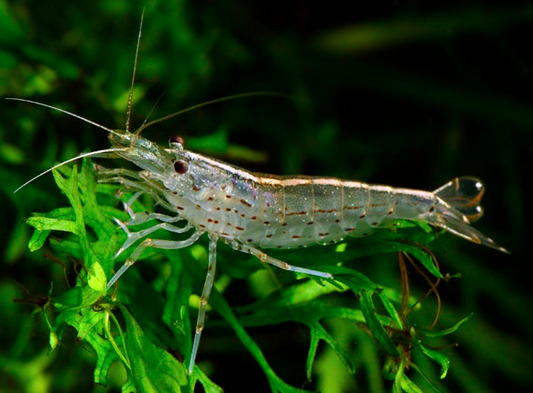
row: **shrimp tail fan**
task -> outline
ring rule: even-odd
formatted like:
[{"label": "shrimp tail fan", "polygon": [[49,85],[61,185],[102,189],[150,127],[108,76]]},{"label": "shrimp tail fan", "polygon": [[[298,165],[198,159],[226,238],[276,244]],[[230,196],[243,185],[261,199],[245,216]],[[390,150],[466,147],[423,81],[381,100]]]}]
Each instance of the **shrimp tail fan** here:
[{"label": "shrimp tail fan", "polygon": [[479,219],[484,214],[480,202],[485,190],[484,184],[479,179],[472,177],[460,177],[452,180],[434,191],[434,193],[437,198],[436,211],[428,221],[435,226],[440,227],[458,236],[466,239],[475,243],[484,245],[500,251],[508,253],[506,249],[497,245],[494,241],[471,226],[470,223]]}]

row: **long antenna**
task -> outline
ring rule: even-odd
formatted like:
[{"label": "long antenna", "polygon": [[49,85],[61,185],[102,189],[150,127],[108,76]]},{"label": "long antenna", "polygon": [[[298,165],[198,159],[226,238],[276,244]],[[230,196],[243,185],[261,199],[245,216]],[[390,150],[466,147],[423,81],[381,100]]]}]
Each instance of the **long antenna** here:
[{"label": "long antenna", "polygon": [[143,7],[139,29],[138,38],[136,49],[132,78],[130,90],[128,99],[127,110],[126,129],[126,133],[129,133],[131,120],[131,116],[133,96],[135,80],[138,62],[139,51],[142,33],[142,29],[145,10]]},{"label": "long antenna", "polygon": [[111,129],[78,115],[63,109],[58,108],[50,105],[39,102],[26,99],[16,98],[12,98],[10,97],[5,100],[18,101],[28,103],[36,105],[41,106],[57,111],[61,112],[98,127],[111,133],[117,135],[122,135]]},{"label": "long antenna", "polygon": [[106,149],[84,153],[82,154],[62,162],[52,167],[29,180],[15,190],[14,193],[18,192],[21,189],[35,180],[57,168],[69,163],[77,160],[81,158],[95,156],[99,155],[102,156],[107,156],[111,153],[117,152],[124,151],[128,150],[128,148],[109,148],[111,149]]},{"label": "long antenna", "polygon": [[[140,128],[144,128],[145,125],[148,121],[150,117],[153,113],[160,100],[161,100],[165,93],[164,91],[159,97],[155,103],[152,107],[150,111],[143,122]],[[137,136],[140,134],[136,133],[136,137]]]},{"label": "long antenna", "polygon": [[256,96],[275,96],[287,98],[287,96],[281,93],[263,91],[261,92],[255,92],[238,94],[224,97],[204,102],[173,113],[165,116],[161,118],[154,120],[142,125],[135,133],[138,137],[142,131],[147,128],[153,125],[167,120],[190,111],[212,104],[230,100],[235,99],[251,97]]}]

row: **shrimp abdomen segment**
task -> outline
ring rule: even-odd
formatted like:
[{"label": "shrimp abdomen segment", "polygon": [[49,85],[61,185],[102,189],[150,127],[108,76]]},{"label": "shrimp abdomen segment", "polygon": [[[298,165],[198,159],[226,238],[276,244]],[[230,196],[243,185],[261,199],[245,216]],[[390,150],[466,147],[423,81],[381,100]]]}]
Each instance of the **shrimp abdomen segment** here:
[{"label": "shrimp abdomen segment", "polygon": [[260,179],[262,199],[261,214],[263,221],[263,228],[255,231],[254,237],[261,237],[258,245],[263,248],[274,247],[287,248],[311,245],[316,243],[325,244],[338,241],[345,236],[342,226],[343,212],[343,188],[341,179],[329,178],[320,178],[304,176],[296,177],[265,177]]},{"label": "shrimp abdomen segment", "polygon": [[369,235],[377,227],[389,226],[398,219],[422,219],[434,203],[434,195],[429,192],[418,192],[384,186],[371,186],[365,183],[341,180],[334,178],[322,178],[303,176],[296,177],[277,177],[259,178],[260,187],[259,210],[263,225],[246,234],[252,242],[263,248],[286,248],[306,246],[314,244],[331,244],[342,240],[347,236],[357,237]]}]

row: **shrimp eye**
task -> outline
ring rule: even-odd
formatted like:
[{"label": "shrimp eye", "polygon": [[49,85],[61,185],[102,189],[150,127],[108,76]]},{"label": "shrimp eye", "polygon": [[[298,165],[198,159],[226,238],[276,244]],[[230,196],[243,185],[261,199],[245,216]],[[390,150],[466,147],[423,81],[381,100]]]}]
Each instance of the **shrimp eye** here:
[{"label": "shrimp eye", "polygon": [[184,145],[184,139],[180,136],[172,136],[169,140],[169,145],[173,146],[180,145],[181,145],[182,148]]},{"label": "shrimp eye", "polygon": [[182,160],[179,160],[174,163],[174,168],[177,174],[182,174],[186,173],[188,169],[188,163]]}]

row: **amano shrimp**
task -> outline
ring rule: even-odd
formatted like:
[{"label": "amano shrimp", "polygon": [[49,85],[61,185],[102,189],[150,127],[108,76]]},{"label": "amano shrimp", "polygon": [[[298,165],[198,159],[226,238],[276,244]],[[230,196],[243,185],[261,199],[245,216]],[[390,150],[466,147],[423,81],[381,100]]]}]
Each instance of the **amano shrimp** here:
[{"label": "amano shrimp", "polygon": [[[99,168],[99,181],[118,183],[131,190],[151,195],[168,213],[136,213],[126,204],[131,219],[117,224],[127,233],[127,239],[115,256],[141,241],[125,263],[108,282],[107,290],[136,262],[146,248],[178,249],[190,246],[205,233],[209,236],[208,267],[199,307],[198,317],[188,370],[192,374],[204,324],[206,307],[215,277],[217,244],[220,239],[235,250],[251,254],[261,261],[285,270],[311,275],[324,279],[335,279],[330,273],[292,265],[268,255],[268,248],[285,249],[338,243],[349,237],[369,236],[376,228],[392,227],[400,220],[424,222],[447,231],[472,242],[507,252],[492,240],[471,226],[471,222],[480,218],[483,213],[480,203],[484,190],[483,182],[473,177],[462,177],[454,179],[434,191],[424,191],[369,184],[330,177],[285,176],[258,174],[186,149],[182,138],[170,137],[169,147],[162,147],[139,134],[150,125],[177,115],[182,111],[145,124],[134,132],[130,132],[131,105],[140,38],[139,32],[133,77],[128,104],[128,115],[125,131],[113,130],[69,112],[40,103],[21,99],[12,99],[52,108],[107,130],[112,148],[86,153],[58,165],[37,176],[21,187],[59,166],[86,156],[120,157],[139,166],[140,170]],[[178,233],[191,233],[185,240],[166,240],[149,238],[150,234],[160,229]],[[131,231],[129,227],[151,221],[157,222],[147,229],[136,232]],[[186,226],[174,226],[177,221],[187,221]]]},{"label": "amano shrimp", "polygon": [[[205,317],[205,309],[213,283],[216,266],[216,245],[220,239],[235,250],[252,254],[263,262],[287,270],[333,280],[329,273],[294,266],[270,256],[262,249],[277,248],[293,248],[337,243],[349,237],[369,236],[375,228],[391,227],[400,220],[420,221],[446,230],[467,240],[506,252],[503,248],[471,226],[470,222],[481,217],[483,212],[479,204],[485,188],[480,180],[472,177],[456,178],[434,191],[420,191],[337,179],[306,176],[289,176],[261,175],[185,149],[181,138],[170,138],[170,148],[164,148],[138,135],[125,132],[121,134],[110,134],[110,139],[118,155],[142,168],[140,172],[122,169],[102,170],[100,175],[103,181],[119,182],[134,189],[152,194],[172,215],[152,213],[142,216],[131,213],[131,221],[120,224],[129,236],[119,253],[144,238],[126,262],[108,283],[108,289],[130,267],[147,247],[175,249],[191,246],[204,232],[209,235],[209,265],[200,304],[198,319],[189,368],[192,372]],[[180,241],[159,240],[146,237],[158,228],[176,232],[195,229],[190,238]],[[128,227],[152,219],[160,222],[145,231],[130,232]],[[178,220],[185,220],[189,223],[183,228],[173,227],[171,223]]]}]

